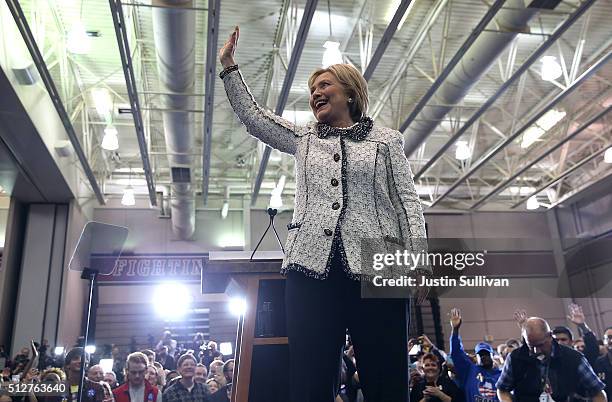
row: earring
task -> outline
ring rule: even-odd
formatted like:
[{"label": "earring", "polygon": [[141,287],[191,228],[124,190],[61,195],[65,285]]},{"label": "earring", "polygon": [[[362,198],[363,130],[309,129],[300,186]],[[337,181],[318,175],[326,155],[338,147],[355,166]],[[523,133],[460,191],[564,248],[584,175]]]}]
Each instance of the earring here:
[{"label": "earring", "polygon": [[352,98],[348,98],[348,103],[352,103],[353,101],[353,99]]}]

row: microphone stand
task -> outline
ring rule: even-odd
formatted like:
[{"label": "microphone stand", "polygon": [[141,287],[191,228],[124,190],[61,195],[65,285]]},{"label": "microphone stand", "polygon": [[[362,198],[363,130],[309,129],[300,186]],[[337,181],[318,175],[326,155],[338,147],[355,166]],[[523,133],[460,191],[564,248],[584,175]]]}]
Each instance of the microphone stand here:
[{"label": "microphone stand", "polygon": [[81,358],[81,364],[77,402],[83,402],[83,390],[85,379],[85,370],[87,353],[86,353],[85,349],[88,343],[92,305],[93,292],[98,271],[94,269],[84,268],[81,275],[81,279],[85,279],[89,281],[89,289],[88,296],[87,313],[83,348]]}]

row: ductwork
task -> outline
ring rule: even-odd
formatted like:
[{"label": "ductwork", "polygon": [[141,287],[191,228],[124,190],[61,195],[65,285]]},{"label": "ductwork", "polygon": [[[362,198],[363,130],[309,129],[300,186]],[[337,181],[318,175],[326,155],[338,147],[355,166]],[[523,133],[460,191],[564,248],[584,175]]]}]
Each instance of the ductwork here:
[{"label": "ductwork", "polygon": [[528,31],[527,23],[538,13],[538,8],[527,8],[522,0],[507,0],[503,8],[498,12],[494,22],[490,23],[486,30],[482,32],[438,89],[435,94],[433,104],[440,104],[446,106],[425,106],[413,120],[405,132],[405,152],[408,157],[419,147],[434,130],[447,113],[453,109],[453,105],[457,105],[511,43],[518,33]]},{"label": "ductwork", "polygon": [[194,97],[185,95],[194,93],[195,71],[195,29],[196,25],[195,12],[184,7],[193,7],[192,0],[154,0],[153,16],[154,39],[156,47],[158,72],[161,91],[173,94],[162,96],[162,108],[169,110],[162,112],[164,131],[169,164],[172,171],[171,200],[171,212],[173,233],[181,240],[189,239],[193,235],[195,228],[195,201],[193,187],[191,183],[192,159],[191,153],[194,145],[194,115],[188,111],[194,109]]}]

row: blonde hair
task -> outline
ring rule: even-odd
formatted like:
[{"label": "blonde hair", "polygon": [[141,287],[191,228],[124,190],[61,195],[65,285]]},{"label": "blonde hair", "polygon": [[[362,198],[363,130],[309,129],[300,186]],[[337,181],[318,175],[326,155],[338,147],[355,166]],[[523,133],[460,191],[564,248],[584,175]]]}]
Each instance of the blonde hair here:
[{"label": "blonde hair", "polygon": [[129,362],[137,364],[140,363],[146,365],[144,366],[149,366],[149,360],[147,356],[144,353],[140,352],[136,352],[129,354],[127,357],[126,365],[126,369],[129,369]]},{"label": "blonde hair", "polygon": [[325,68],[321,68],[314,71],[308,79],[308,87],[311,89],[317,77],[324,73],[329,72],[341,83],[347,96],[354,100],[348,104],[350,114],[353,121],[360,121],[366,114],[369,102],[368,97],[368,90],[367,83],[362,74],[356,68],[349,64],[335,64]]}]

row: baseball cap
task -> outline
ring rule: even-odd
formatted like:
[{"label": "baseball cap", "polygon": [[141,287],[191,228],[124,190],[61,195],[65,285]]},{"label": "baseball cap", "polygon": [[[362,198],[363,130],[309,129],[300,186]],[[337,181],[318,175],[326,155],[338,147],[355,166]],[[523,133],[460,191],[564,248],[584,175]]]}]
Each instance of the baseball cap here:
[{"label": "baseball cap", "polygon": [[481,342],[476,345],[475,350],[476,354],[477,354],[481,351],[487,351],[492,355],[494,354],[493,349],[491,345],[485,342]]}]

